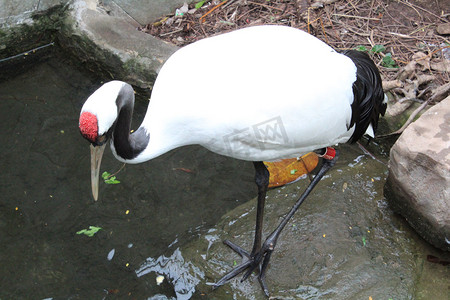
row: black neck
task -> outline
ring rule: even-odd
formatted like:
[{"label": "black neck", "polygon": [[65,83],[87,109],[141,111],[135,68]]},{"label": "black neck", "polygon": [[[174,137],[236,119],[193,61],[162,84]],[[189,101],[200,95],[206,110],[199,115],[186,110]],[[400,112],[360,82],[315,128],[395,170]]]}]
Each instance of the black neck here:
[{"label": "black neck", "polygon": [[134,91],[130,84],[125,84],[119,93],[116,102],[118,109],[118,116],[113,133],[113,141],[115,150],[118,156],[124,159],[131,160],[135,158],[147,147],[150,138],[145,129],[141,127],[132,134],[130,134],[131,124],[134,106]]}]

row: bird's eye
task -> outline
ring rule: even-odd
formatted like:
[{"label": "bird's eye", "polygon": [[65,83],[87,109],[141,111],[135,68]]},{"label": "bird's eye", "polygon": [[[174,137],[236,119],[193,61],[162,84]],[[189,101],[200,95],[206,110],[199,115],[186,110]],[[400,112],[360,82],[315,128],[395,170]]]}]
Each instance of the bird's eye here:
[{"label": "bird's eye", "polygon": [[96,143],[96,144],[100,146],[104,144],[107,140],[107,138],[106,134],[103,135],[97,138]]}]

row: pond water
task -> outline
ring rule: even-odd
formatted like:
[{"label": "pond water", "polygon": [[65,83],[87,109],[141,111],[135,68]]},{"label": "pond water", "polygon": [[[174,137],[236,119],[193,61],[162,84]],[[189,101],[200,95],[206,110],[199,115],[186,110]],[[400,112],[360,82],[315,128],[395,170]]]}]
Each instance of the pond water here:
[{"label": "pond water", "polygon": [[[230,269],[230,262],[237,257],[219,242],[224,238],[244,238],[246,249],[251,247],[254,222],[254,202],[244,204],[256,196],[252,164],[216,155],[198,146],[182,147],[146,163],[126,166],[116,175],[121,184],[114,185],[100,184],[99,201],[95,202],[91,196],[89,143],[80,136],[78,129],[79,112],[85,100],[102,82],[95,76],[76,67],[60,53],[53,53],[51,58],[9,78],[0,75],[0,167],[0,299],[163,299],[181,297],[230,299],[234,298],[261,299],[261,290],[253,280],[240,284],[237,279],[212,293],[208,283],[217,279],[212,269]],[[387,171],[387,150],[373,142],[372,150],[380,160],[374,160],[355,145],[343,147],[338,163],[308,199],[283,233],[285,240],[296,240],[300,243],[283,245],[282,238],[269,266],[268,283],[284,299],[326,299],[366,299],[370,296],[381,295],[387,299],[448,299],[449,268],[425,261],[428,253],[450,261],[449,254],[434,249],[418,237],[403,220],[392,214],[382,194]],[[265,224],[267,231],[274,227],[306,184],[307,180],[269,192]],[[145,113],[148,102],[147,96],[137,94],[133,129],[137,128]],[[101,170],[113,173],[121,169],[121,165],[106,148]],[[102,227],[93,237],[76,233],[90,226]],[[156,281],[162,274],[166,279],[159,286]]]},{"label": "pond water", "polygon": [[[148,284],[146,278],[137,278],[135,271],[147,257],[160,257],[169,246],[178,247],[209,229],[226,212],[255,196],[252,164],[216,155],[200,147],[183,147],[144,164],[125,166],[117,176],[121,183],[116,185],[100,184],[99,201],[94,202],[91,194],[89,144],[78,132],[79,111],[86,98],[100,85],[100,81],[90,74],[79,70],[61,55],[55,54],[57,57],[31,67],[26,72],[0,82],[0,157],[0,200],[0,299],[30,298],[34,299],[51,298],[67,299],[71,298],[98,299],[119,291],[127,291],[133,296],[152,296],[154,283]],[[101,170],[113,173],[122,167],[107,148]],[[135,110],[135,129],[143,117],[148,102],[145,97],[138,97]],[[95,226],[103,228],[95,236],[77,235],[77,231]]]}]

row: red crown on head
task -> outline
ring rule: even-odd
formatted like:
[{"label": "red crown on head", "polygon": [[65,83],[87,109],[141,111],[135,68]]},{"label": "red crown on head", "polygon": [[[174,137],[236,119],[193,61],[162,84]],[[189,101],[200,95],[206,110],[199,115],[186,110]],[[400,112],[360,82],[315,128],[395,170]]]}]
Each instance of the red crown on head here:
[{"label": "red crown on head", "polygon": [[97,117],[93,114],[89,112],[84,112],[80,115],[79,122],[79,128],[82,135],[91,142],[95,142],[97,140],[98,134],[98,124]]}]

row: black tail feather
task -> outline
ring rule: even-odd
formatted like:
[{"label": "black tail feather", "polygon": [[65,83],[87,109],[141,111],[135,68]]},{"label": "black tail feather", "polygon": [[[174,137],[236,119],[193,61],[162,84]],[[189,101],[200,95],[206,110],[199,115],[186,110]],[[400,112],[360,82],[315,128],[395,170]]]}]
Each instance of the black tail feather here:
[{"label": "black tail feather", "polygon": [[353,50],[349,50],[342,52],[342,53],[351,59],[357,68],[357,78],[353,85],[354,100],[352,104],[352,116],[349,128],[356,124],[354,133],[349,140],[350,143],[354,143],[362,137],[371,123],[375,133],[379,118],[379,114],[384,115],[386,108],[386,103],[384,103],[384,93],[382,87],[382,81],[378,69],[368,55],[364,52]]}]

